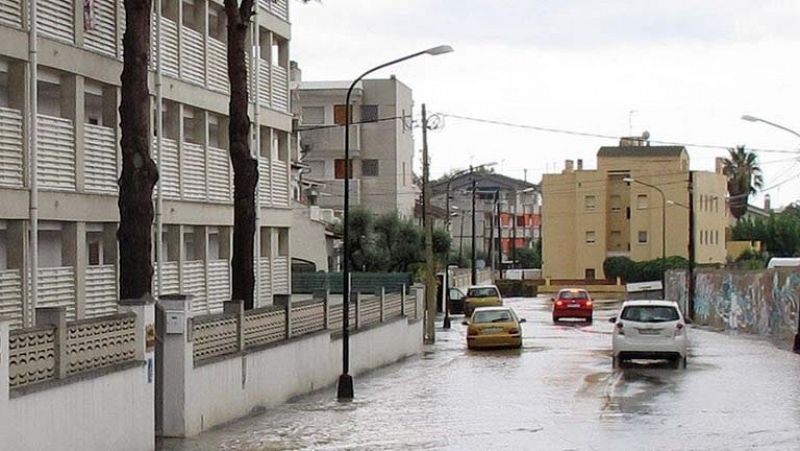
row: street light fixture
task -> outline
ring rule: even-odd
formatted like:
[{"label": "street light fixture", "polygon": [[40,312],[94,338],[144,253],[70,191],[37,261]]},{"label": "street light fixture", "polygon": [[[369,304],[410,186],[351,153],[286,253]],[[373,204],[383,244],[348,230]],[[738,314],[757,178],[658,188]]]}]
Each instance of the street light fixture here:
[{"label": "street light fixture", "polygon": [[627,183],[636,183],[656,190],[660,194],[662,202],[662,268],[662,293],[666,294],[665,275],[664,269],[666,254],[666,219],[665,221],[666,213],[666,203],[667,203],[665,195],[662,189],[656,186],[638,180],[632,177],[626,177],[622,180]]},{"label": "street light fixture", "polygon": [[[779,124],[763,119],[749,115],[743,115],[740,119],[752,122],[761,122],[776,128],[780,129],[789,133],[795,136],[800,137],[800,132],[794,130]],[[793,351],[796,353],[800,353],[800,305],[798,305],[797,320],[798,324],[794,342]]]},{"label": "street light fixture", "polygon": [[352,399],[354,394],[352,377],[349,373],[349,307],[350,289],[349,246],[349,181],[351,176],[350,157],[350,141],[349,136],[351,117],[351,98],[352,92],[358,82],[371,73],[389,66],[426,54],[434,56],[452,52],[452,47],[445,45],[440,45],[387,62],[374,67],[363,73],[352,82],[348,89],[346,96],[346,111],[344,141],[344,162],[345,168],[343,218],[344,225],[343,242],[343,254],[344,258],[343,267],[343,313],[342,330],[343,338],[342,351],[343,369],[338,382],[337,397],[340,401]]}]

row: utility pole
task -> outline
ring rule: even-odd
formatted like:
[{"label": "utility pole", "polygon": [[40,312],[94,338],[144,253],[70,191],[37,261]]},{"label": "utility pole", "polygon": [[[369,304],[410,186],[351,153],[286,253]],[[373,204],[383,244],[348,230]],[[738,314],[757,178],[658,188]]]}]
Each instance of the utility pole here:
[{"label": "utility pole", "polygon": [[517,269],[517,235],[516,231],[517,217],[517,210],[518,194],[515,189],[514,196],[514,200],[512,222],[512,267]]},{"label": "utility pole", "polygon": [[[489,208],[488,216],[490,229],[489,227],[488,259],[488,266],[493,272],[495,268],[494,249],[494,205],[492,204]],[[484,214],[484,221],[486,218],[486,214]]]},{"label": "utility pole", "polygon": [[474,169],[470,164],[470,173],[472,180],[472,202],[471,225],[471,240],[472,244],[471,259],[471,285],[477,285],[477,269],[476,262],[477,264],[476,243],[476,193],[477,187]]},{"label": "utility pole", "polygon": [[433,228],[431,210],[431,199],[429,175],[429,160],[427,138],[427,131],[428,127],[426,110],[426,106],[423,102],[421,111],[422,115],[422,127],[423,149],[422,155],[423,161],[423,218],[425,238],[426,275],[425,308],[426,313],[425,318],[426,342],[430,344],[435,343],[435,324],[437,284],[434,266],[434,262],[432,230]]},{"label": "utility pole", "polygon": [[502,258],[503,254],[502,241],[502,233],[500,211],[500,193],[498,189],[495,196],[495,204],[496,216],[495,216],[497,232],[497,242],[496,246],[497,252],[497,270],[502,273]]},{"label": "utility pole", "polygon": [[694,302],[695,280],[694,274],[695,262],[695,212],[694,208],[695,200],[693,185],[693,178],[694,172],[690,170],[689,175],[689,235],[688,252],[689,260],[687,306],[688,311],[687,315],[690,319],[694,319]]},{"label": "utility pole", "polygon": [[459,246],[458,261],[458,265],[461,265],[463,258],[463,248],[464,228],[465,216],[464,212],[460,212],[461,220],[459,236]]}]

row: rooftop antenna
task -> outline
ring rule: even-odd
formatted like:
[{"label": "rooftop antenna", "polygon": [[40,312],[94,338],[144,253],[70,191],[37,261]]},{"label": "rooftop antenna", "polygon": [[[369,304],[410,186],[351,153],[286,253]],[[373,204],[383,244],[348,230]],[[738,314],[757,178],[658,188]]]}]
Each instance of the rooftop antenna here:
[{"label": "rooftop antenna", "polygon": [[629,113],[629,131],[628,136],[633,136],[632,129],[632,123],[633,115],[638,111],[636,110],[630,110]]}]

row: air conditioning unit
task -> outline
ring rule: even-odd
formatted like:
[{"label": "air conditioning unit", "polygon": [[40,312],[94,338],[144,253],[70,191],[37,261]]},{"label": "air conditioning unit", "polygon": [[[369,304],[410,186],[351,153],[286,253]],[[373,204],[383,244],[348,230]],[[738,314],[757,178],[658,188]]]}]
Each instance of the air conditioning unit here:
[{"label": "air conditioning unit", "polygon": [[310,206],[309,209],[309,216],[311,220],[320,221],[321,219],[320,208],[317,206]]}]

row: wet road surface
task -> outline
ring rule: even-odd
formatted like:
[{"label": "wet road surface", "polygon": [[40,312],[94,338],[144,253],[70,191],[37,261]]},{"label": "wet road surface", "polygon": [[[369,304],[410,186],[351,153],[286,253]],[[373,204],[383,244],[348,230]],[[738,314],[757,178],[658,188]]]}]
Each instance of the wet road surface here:
[{"label": "wet road surface", "polygon": [[288,450],[301,449],[348,450],[442,449],[465,450],[736,450],[741,449],[800,450],[800,357],[765,341],[691,329],[692,348],[687,370],[676,370],[663,363],[632,363],[619,370],[612,370],[610,352],[612,324],[606,321],[616,310],[595,310],[595,324],[572,323],[552,325],[548,301],[541,298],[507,299],[506,303],[529,321],[523,325],[523,350],[467,351],[461,317],[455,315],[451,331],[437,330],[437,342],[422,356],[355,378],[356,399],[351,403],[336,403],[334,387],[186,440],[167,440],[158,444],[162,450]]}]

